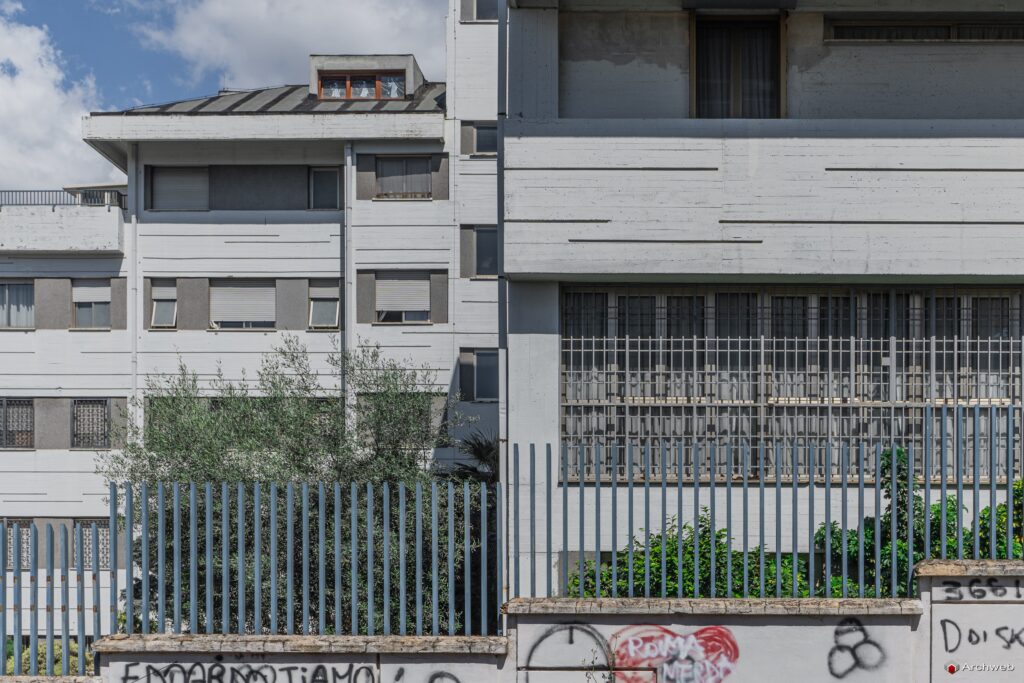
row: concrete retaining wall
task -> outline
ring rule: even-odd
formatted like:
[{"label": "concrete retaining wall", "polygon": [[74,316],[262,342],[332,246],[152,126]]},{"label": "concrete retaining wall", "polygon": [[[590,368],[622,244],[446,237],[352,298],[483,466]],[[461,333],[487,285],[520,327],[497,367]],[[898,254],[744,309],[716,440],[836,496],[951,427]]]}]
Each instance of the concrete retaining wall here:
[{"label": "concrete retaining wall", "polygon": [[918,566],[921,599],[882,600],[838,599],[617,599],[613,600],[517,599],[506,604],[507,628],[504,637],[188,636],[113,636],[98,643],[103,683],[522,683],[566,683],[602,681],[625,683],[697,682],[701,683],[863,681],[949,681],[951,665],[957,681],[1019,682],[1024,674],[1024,563],[1017,561],[930,561]]}]

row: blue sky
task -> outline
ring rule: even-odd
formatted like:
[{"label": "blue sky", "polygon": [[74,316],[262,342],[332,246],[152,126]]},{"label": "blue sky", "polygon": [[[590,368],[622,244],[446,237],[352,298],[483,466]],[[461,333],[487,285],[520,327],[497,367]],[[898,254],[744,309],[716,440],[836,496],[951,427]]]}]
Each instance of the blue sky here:
[{"label": "blue sky", "polygon": [[72,80],[80,80],[92,74],[95,78],[99,96],[104,108],[123,109],[143,103],[152,103],[186,98],[193,95],[215,92],[218,88],[219,73],[210,72],[195,78],[183,57],[145,44],[146,39],[138,30],[144,25],[160,26],[169,21],[170,15],[166,8],[123,2],[105,2],[101,0],[22,0],[24,11],[17,14],[18,21],[25,24],[48,27],[52,39],[63,55],[66,74]]},{"label": "blue sky", "polygon": [[428,79],[444,80],[444,30],[449,0],[0,0],[0,189],[46,189],[87,182],[118,180],[123,177],[81,141],[81,117],[91,111],[120,109],[211,94],[223,87],[242,88],[307,82],[308,54],[415,53]]}]

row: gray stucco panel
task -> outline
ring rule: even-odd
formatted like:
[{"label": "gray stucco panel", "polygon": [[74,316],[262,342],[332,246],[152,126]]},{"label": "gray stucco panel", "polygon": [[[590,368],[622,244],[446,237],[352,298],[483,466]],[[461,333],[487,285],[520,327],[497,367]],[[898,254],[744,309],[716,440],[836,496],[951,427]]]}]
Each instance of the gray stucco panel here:
[{"label": "gray stucco panel", "polygon": [[69,449],[71,445],[71,399],[65,398],[36,398],[34,402],[35,410],[35,447],[39,450],[46,450]]},{"label": "gray stucco panel", "polygon": [[431,307],[430,316],[432,323],[448,323],[448,272],[430,273],[430,303]]},{"label": "gray stucco panel", "polygon": [[35,325],[37,329],[69,329],[71,325],[72,314],[71,293],[71,280],[67,278],[42,278],[35,280]]},{"label": "gray stucco panel", "polygon": [[116,329],[120,330],[127,329],[127,285],[126,278],[111,278],[111,303],[110,307],[111,325],[111,329]]},{"label": "gray stucco panel", "polygon": [[376,159],[375,155],[368,155],[360,154],[357,156],[356,171],[356,199],[361,200],[372,200],[376,193]]},{"label": "gray stucco panel", "polygon": [[177,278],[178,307],[178,329],[187,330],[205,330],[210,328],[209,301],[209,281],[205,278]]},{"label": "gray stucco panel", "polygon": [[356,306],[357,323],[371,323],[375,322],[376,313],[375,308],[375,273],[371,272],[358,272],[356,278],[356,295],[357,299]]},{"label": "gray stucco panel", "polygon": [[277,279],[276,284],[276,330],[304,330],[308,328],[309,285],[307,279]]}]

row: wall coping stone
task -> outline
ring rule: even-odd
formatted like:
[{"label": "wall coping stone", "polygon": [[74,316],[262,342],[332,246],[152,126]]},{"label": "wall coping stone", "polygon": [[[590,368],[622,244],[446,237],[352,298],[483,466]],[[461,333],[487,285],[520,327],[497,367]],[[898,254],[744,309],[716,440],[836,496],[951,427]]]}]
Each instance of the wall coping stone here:
[{"label": "wall coping stone", "polygon": [[915,616],[924,614],[923,602],[917,599],[859,599],[789,598],[767,599],[745,598],[708,598],[698,599],[682,598],[618,598],[586,599],[564,598],[517,598],[509,601],[502,609],[506,615],[551,615],[555,614],[592,615],[676,615],[685,614],[708,615],[809,615],[888,615]]},{"label": "wall coping stone", "polygon": [[957,576],[1024,576],[1024,561],[1018,560],[953,560],[931,559],[915,564],[915,574],[919,577]]},{"label": "wall coping stone", "polygon": [[104,637],[95,643],[94,650],[101,654],[167,653],[216,654],[230,653],[293,654],[456,654],[506,655],[509,641],[503,636],[393,636],[263,635],[215,635],[181,634],[135,635],[116,634]]}]

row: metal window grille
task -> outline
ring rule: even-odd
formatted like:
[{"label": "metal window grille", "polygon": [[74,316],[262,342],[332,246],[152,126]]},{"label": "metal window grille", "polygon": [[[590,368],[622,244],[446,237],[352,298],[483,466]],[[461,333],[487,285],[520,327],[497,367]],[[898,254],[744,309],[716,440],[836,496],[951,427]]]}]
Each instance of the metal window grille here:
[{"label": "metal window grille", "polygon": [[[992,288],[900,288],[612,286],[566,288],[562,300],[561,420],[563,443],[569,446],[660,446],[695,440],[725,443],[818,444],[865,441],[916,444],[919,458],[926,440],[933,445],[958,439],[980,448],[1020,446],[1020,420],[1010,421],[1006,412],[1024,400],[1024,366],[1021,291]],[[1006,476],[1006,465],[980,458],[979,476]]]},{"label": "metal window grille", "polygon": [[[15,569],[14,560],[14,553],[15,543],[20,543],[20,564],[23,571],[31,570],[31,533],[30,528],[33,522],[31,518],[9,518],[0,519],[7,529],[6,542],[7,571]],[[17,536],[13,531],[16,524],[18,528]]]},{"label": "metal window grille", "polygon": [[[96,569],[93,565],[93,545],[98,543],[99,570],[110,570],[110,531],[109,518],[101,518],[99,519],[83,519],[78,521],[82,529],[83,545],[82,550],[84,554],[83,561],[84,570],[90,571]],[[96,526],[96,537],[93,536],[93,526],[94,522]]]},{"label": "metal window grille", "polygon": [[72,448],[96,448],[101,449],[110,447],[110,402],[106,399],[76,399],[73,404],[72,423]]},{"label": "metal window grille", "polygon": [[0,399],[0,447],[7,448],[34,448],[34,404],[32,399]]}]

